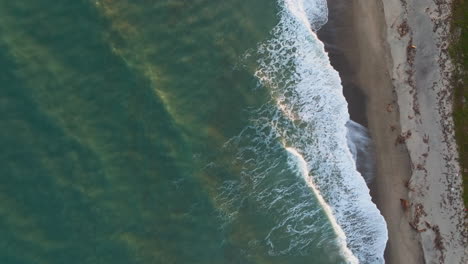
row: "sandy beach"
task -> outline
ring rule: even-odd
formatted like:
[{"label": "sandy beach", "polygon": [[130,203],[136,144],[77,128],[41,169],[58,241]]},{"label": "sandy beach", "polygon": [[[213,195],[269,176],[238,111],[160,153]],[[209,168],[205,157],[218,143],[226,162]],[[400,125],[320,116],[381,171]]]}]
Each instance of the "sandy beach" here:
[{"label": "sandy beach", "polygon": [[329,0],[330,22],[318,33],[325,43],[334,67],[340,72],[352,119],[368,127],[375,146],[376,178],[371,186],[371,195],[388,224],[389,237],[385,257],[387,263],[466,263],[467,246],[464,208],[461,196],[461,180],[453,129],[450,78],[452,67],[447,55],[450,9],[450,1],[410,0],[399,0],[373,1],[357,0],[347,1]]}]

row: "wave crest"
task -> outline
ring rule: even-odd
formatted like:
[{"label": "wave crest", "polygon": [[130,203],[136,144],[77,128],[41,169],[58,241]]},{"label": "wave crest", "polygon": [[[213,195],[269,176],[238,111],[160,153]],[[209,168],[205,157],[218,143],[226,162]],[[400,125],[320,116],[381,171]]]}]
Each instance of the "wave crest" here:
[{"label": "wave crest", "polygon": [[347,104],[342,92],[341,81],[338,74],[331,66],[323,45],[314,32],[327,18],[326,1],[319,0],[281,0],[280,22],[272,31],[272,38],[259,46],[258,50],[260,66],[255,74],[264,86],[269,89],[278,108],[292,122],[287,125],[276,124],[276,129],[284,144],[297,150],[304,158],[310,170],[309,175],[333,210],[333,214],[345,232],[347,245],[362,263],[384,263],[383,254],[388,236],[385,222],[379,211],[372,202],[365,181],[356,169],[356,165],[347,143],[347,131],[346,124],[349,120]]}]

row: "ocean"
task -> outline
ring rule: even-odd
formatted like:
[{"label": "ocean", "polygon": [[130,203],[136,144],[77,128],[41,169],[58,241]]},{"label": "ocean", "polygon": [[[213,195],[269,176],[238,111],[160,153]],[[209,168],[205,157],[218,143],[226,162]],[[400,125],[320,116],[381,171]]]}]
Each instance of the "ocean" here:
[{"label": "ocean", "polygon": [[387,236],[386,223],[372,201],[364,177],[356,170],[357,155],[369,142],[364,128],[350,120],[339,76],[331,65],[323,44],[315,34],[327,21],[327,0],[223,0],[72,0],[28,0],[14,1],[0,0],[0,148],[0,264],[108,263],[218,264],[335,263],[382,263]]}]

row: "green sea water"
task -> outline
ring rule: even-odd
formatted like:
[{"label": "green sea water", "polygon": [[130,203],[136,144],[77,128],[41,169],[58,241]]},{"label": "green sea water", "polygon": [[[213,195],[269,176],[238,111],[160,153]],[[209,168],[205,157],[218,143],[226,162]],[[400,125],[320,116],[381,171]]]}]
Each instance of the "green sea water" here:
[{"label": "green sea water", "polygon": [[[260,88],[255,74],[258,58],[246,56],[271,37],[270,32],[278,22],[278,2],[269,0],[137,0],[61,0],[0,0],[0,264],[123,263],[204,263],[263,263],[340,263],[344,261],[339,252],[332,225],[310,189],[289,164],[290,158],[278,139],[259,149],[275,166],[252,164],[238,160],[258,159],[258,153],[244,150],[256,140],[247,127],[252,124],[253,109],[262,109],[271,99],[268,91]],[[261,170],[270,177],[259,184],[245,175],[250,171]],[[304,199],[309,201],[299,209],[314,214],[300,218],[288,217]],[[275,190],[282,194],[280,201],[274,200]]]}]

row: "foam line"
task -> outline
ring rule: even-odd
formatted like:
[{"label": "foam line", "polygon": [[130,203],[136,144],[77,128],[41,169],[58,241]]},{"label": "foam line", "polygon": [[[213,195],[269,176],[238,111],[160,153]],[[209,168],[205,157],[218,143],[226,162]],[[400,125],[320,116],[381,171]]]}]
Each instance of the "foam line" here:
[{"label": "foam line", "polygon": [[349,249],[346,244],[346,236],[343,230],[339,225],[336,220],[330,207],[325,201],[323,197],[320,192],[315,185],[311,177],[309,177],[309,170],[306,162],[303,157],[296,149],[289,147],[284,148],[295,158],[298,166],[299,171],[304,180],[313,192],[318,201],[322,207],[328,219],[332,225],[336,235],[337,235],[339,244],[341,249],[341,254],[352,264],[360,262],[358,260]]}]

